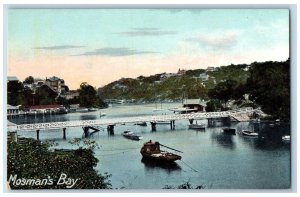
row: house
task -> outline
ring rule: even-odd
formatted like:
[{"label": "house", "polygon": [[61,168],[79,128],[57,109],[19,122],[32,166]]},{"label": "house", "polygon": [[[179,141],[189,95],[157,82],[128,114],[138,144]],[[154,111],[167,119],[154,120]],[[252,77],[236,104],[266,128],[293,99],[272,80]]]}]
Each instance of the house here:
[{"label": "house", "polygon": [[59,95],[64,92],[68,91],[68,87],[65,84],[64,80],[59,78],[55,76],[48,78],[46,78],[45,83],[47,85],[56,91]]},{"label": "house", "polygon": [[183,107],[187,109],[188,109],[189,112],[201,112],[205,111],[205,109],[206,103],[202,101],[199,99],[186,99],[183,104]]},{"label": "house", "polygon": [[207,67],[206,71],[209,72],[217,71],[216,70],[216,68],[214,67]]},{"label": "house", "polygon": [[208,81],[209,77],[209,76],[205,71],[203,74],[202,72],[199,76],[199,77],[202,81],[203,82]]},{"label": "house", "polygon": [[7,78],[7,82],[14,81],[19,81],[17,77],[15,76],[8,76]]},{"label": "house", "polygon": [[40,86],[39,89],[39,90],[43,90],[47,92],[49,96],[53,97],[54,98],[58,96],[58,92],[48,85],[46,84],[44,84]]},{"label": "house", "polygon": [[75,90],[70,90],[72,91],[61,93],[63,94],[59,95],[67,100],[75,99],[79,97],[79,92]]},{"label": "house", "polygon": [[7,104],[7,115],[9,116],[14,115],[18,115],[19,113],[19,107],[18,106],[14,106]]},{"label": "house", "polygon": [[160,76],[160,80],[164,80],[171,77],[176,76],[178,75],[175,73],[162,73]]},{"label": "house", "polygon": [[28,113],[29,115],[42,114],[61,114],[66,113],[66,110],[64,106],[62,105],[34,105],[36,106],[31,106],[29,109]]},{"label": "house", "polygon": [[185,74],[186,72],[186,70],[182,69],[183,70],[179,69],[177,73],[178,76],[181,76]]}]

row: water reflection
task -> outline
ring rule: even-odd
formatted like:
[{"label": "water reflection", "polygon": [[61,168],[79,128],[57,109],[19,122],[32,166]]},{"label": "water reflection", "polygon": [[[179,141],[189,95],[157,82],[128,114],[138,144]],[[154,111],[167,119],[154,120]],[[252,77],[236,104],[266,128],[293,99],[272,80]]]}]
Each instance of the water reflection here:
[{"label": "water reflection", "polygon": [[253,148],[260,150],[271,150],[280,149],[284,147],[289,149],[290,144],[282,140],[282,136],[285,135],[290,135],[290,126],[291,125],[282,123],[279,125],[280,124],[275,124],[268,122],[265,122],[261,123],[255,123],[252,125],[255,132],[256,132],[260,135],[256,138],[244,136],[240,136],[243,142]]},{"label": "water reflection", "polygon": [[212,131],[211,138],[213,142],[217,142],[218,144],[219,145],[225,148],[230,149],[235,149],[236,146],[234,141],[233,138],[234,137],[236,136],[234,135],[226,134],[220,131],[218,132],[214,131],[213,133]]},{"label": "water reflection", "polygon": [[166,170],[168,172],[177,171],[181,171],[181,167],[175,162],[163,162],[142,158],[141,163],[143,163],[145,167],[146,170],[155,169],[159,168],[162,169]]}]

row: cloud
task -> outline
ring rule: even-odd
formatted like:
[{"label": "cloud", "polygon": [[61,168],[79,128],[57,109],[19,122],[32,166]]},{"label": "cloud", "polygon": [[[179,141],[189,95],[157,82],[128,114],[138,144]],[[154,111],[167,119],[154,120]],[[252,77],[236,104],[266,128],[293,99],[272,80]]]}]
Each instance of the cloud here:
[{"label": "cloud", "polygon": [[187,38],[185,41],[199,44],[202,47],[213,50],[221,50],[230,49],[237,44],[238,38],[238,34],[233,32],[227,32],[227,33],[211,35],[202,34],[195,37]]},{"label": "cloud", "polygon": [[161,30],[157,28],[133,28],[133,31],[122,32],[116,33],[118,34],[128,36],[157,36],[170,35],[177,34],[177,32],[175,31],[167,31]]},{"label": "cloud", "polygon": [[42,47],[37,47],[33,49],[44,50],[62,50],[66,49],[81,48],[86,46],[67,45],[58,45],[60,46],[56,46]]},{"label": "cloud", "polygon": [[134,50],[127,48],[112,48],[108,47],[106,48],[102,48],[94,50],[95,51],[86,52],[82,54],[76,55],[72,55],[75,56],[108,56],[115,57],[126,56],[135,55],[152,54],[158,53],[160,52],[150,51],[142,51]]}]

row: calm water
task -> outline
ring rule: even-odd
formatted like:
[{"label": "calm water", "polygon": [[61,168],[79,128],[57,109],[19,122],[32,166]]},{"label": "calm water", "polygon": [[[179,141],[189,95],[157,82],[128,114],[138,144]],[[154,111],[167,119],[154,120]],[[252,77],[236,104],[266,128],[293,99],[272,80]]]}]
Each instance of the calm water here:
[{"label": "calm water", "polygon": [[[203,131],[188,130],[188,120],[183,120],[175,122],[176,130],[170,130],[170,125],[157,125],[157,131],[153,132],[149,123],[147,127],[137,126],[132,124],[120,125],[115,126],[115,135],[109,135],[106,131],[97,133],[91,137],[100,145],[100,149],[95,150],[95,156],[100,160],[97,169],[100,173],[106,172],[113,175],[110,179],[114,188],[143,189],[159,189],[167,185],[175,186],[188,181],[194,186],[203,185],[209,189],[281,189],[290,188],[290,167],[291,163],[290,145],[281,141],[281,135],[290,134],[290,127],[284,124],[271,126],[267,123],[256,124],[247,122],[236,123],[216,122],[215,127],[208,127]],[[182,161],[177,161],[176,165],[166,166],[142,162],[142,158],[139,152],[144,142],[150,139],[182,151]],[[101,111],[108,114],[104,118],[111,118],[140,115],[159,114],[163,112],[153,112],[156,104],[146,105],[117,105]],[[19,118],[9,120],[16,123],[25,123],[93,119],[99,119],[100,111],[79,114],[81,113],[52,116]],[[54,148],[76,148],[67,142],[75,137],[82,137],[83,132],[82,128],[69,128],[67,132],[67,141],[62,140],[62,131],[58,130],[46,131],[40,131],[40,140],[54,140],[58,145]],[[254,130],[260,133],[258,138],[247,137],[240,135],[224,135],[221,131],[222,127],[228,126],[235,128],[239,131],[246,129]],[[130,130],[144,137],[142,141],[132,141],[125,138],[120,134],[126,130]],[[20,132],[19,135],[36,138],[36,132]],[[163,104],[162,108],[167,109],[180,106],[180,102],[176,104]],[[197,122],[207,124],[207,120],[198,120]],[[162,113],[172,113],[166,110]]]}]

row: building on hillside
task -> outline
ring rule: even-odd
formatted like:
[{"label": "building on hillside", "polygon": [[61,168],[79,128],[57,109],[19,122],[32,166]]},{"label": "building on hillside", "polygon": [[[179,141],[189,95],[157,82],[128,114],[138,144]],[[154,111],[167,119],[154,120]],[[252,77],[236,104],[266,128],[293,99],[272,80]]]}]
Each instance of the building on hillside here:
[{"label": "building on hillside", "polygon": [[185,74],[186,72],[187,71],[183,69],[179,69],[177,73],[178,76],[181,76]]},{"label": "building on hillside", "polygon": [[160,80],[164,80],[171,77],[176,76],[178,75],[175,73],[162,73],[160,76]]},{"label": "building on hillside", "polygon": [[59,78],[55,76],[48,78],[46,78],[45,83],[45,84],[49,86],[56,91],[59,95],[64,92],[68,91],[68,87],[65,84],[64,80]]},{"label": "building on hillside", "polygon": [[214,67],[207,67],[206,71],[209,72],[217,71],[216,70],[216,68]]},{"label": "building on hillside", "polygon": [[199,76],[199,78],[200,78],[202,82],[208,81],[209,77],[209,76],[205,71],[203,74],[202,72]]},{"label": "building on hillside", "polygon": [[41,85],[39,88],[38,86],[39,90],[43,90],[47,92],[49,95],[50,96],[54,98],[58,96],[58,92],[48,85],[46,84]]},{"label": "building on hillside", "polygon": [[8,76],[7,78],[7,82],[14,81],[19,81],[17,77],[15,76]]},{"label": "building on hillside", "polygon": [[59,95],[67,100],[75,99],[79,97],[79,92],[75,90],[70,90],[72,91],[61,93],[63,94]]}]

